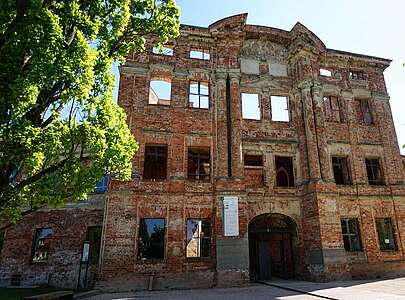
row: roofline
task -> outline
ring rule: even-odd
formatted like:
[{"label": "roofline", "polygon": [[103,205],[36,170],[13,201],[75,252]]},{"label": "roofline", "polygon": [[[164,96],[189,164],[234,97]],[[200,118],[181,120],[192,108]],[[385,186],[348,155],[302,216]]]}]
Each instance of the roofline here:
[{"label": "roofline", "polygon": [[356,53],[345,51],[333,49],[327,48],[326,50],[331,53],[344,55],[351,56],[368,59],[374,59],[382,61],[388,63],[389,65],[392,61],[393,60],[389,59],[373,56]]},{"label": "roofline", "polygon": [[185,24],[180,24],[180,29],[183,29],[183,27],[189,27],[197,29],[203,29],[208,30],[208,27],[200,26]]}]

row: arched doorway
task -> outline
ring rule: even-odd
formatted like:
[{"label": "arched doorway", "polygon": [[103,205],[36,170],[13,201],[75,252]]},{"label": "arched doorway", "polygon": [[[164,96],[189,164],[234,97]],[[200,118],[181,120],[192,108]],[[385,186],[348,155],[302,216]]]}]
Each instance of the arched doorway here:
[{"label": "arched doorway", "polygon": [[285,215],[279,214],[266,214],[255,217],[249,224],[249,250],[250,276],[252,280],[269,280],[275,277],[278,278],[288,279],[294,277],[294,253],[296,253],[295,246],[297,242],[297,228],[293,219]]}]

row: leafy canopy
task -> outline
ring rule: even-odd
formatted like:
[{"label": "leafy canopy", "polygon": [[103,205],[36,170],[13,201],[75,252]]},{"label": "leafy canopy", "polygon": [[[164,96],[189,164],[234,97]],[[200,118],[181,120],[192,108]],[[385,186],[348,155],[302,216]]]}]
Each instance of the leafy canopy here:
[{"label": "leafy canopy", "polygon": [[115,61],[122,63],[130,52],[144,50],[146,37],[153,36],[160,45],[177,36],[179,29],[179,9],[172,0],[1,0],[0,6],[0,217],[14,221],[20,217],[22,212],[34,210],[48,204],[60,206],[67,201],[84,199],[87,193],[93,190],[96,182],[105,174],[111,174],[120,179],[130,179],[132,158],[138,147],[126,123],[126,117],[123,111],[113,100],[114,77],[110,66]]}]

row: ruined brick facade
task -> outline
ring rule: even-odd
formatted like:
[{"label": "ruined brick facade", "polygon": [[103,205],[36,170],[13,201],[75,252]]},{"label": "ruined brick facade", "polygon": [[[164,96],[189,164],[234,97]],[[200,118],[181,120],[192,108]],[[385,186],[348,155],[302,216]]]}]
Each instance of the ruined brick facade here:
[{"label": "ruined brick facade", "polygon": [[[128,123],[141,148],[134,159],[135,180],[125,183],[113,182],[108,198],[106,217],[104,221],[105,238],[100,286],[113,287],[117,281],[126,288],[147,287],[149,276],[153,275],[155,287],[184,287],[238,284],[249,279],[249,249],[248,224],[258,215],[278,213],[292,218],[296,224],[297,235],[294,242],[294,277],[318,280],[327,280],[357,277],[393,275],[405,272],[402,237],[405,233],[404,175],[383,74],[390,60],[327,49],[320,39],[299,23],[290,31],[246,24],[246,14],[222,19],[206,28],[182,25],[181,36],[171,44],[174,55],[156,55],[151,52],[130,56],[121,70],[119,102],[128,115]],[[149,263],[137,260],[138,221],[146,217],[160,217],[166,219],[165,255],[163,260]],[[213,229],[211,258],[185,258],[187,218],[210,219]],[[145,145],[164,143],[168,148],[167,180],[151,181],[143,179]],[[190,147],[209,147],[211,156],[211,176],[209,182],[190,181],[187,177],[187,152]],[[223,237],[222,196],[235,195],[239,200],[239,237]],[[358,218],[362,250],[349,252],[344,250],[340,219],[346,217]],[[295,186],[287,188],[276,188],[274,159],[277,155],[293,157]],[[395,251],[380,251],[375,222],[376,217],[391,217],[397,244]],[[148,105],[149,81],[155,78],[164,78],[171,81],[170,105]],[[208,81],[210,100],[209,109],[196,109],[189,106],[189,81]],[[241,93],[256,93],[260,95],[261,120],[246,120],[242,118]],[[287,95],[289,100],[290,122],[275,122],[271,120],[270,95]],[[352,185],[335,185],[331,156],[347,156]],[[335,96],[340,100],[343,117],[341,122],[327,122],[322,102],[324,96]],[[368,185],[365,161],[368,157],[378,158],[383,169],[384,185]],[[356,115],[356,99],[368,99],[374,121],[372,125],[360,124]],[[263,155],[264,168],[260,170],[244,168],[243,154]],[[210,60],[190,58],[190,49],[208,49]],[[349,78],[353,70],[363,72],[362,78]],[[320,68],[328,69],[333,76],[320,76]],[[230,85],[230,106],[227,107],[227,80]],[[231,122],[231,139],[229,144],[227,122]]]},{"label": "ruined brick facade", "polygon": [[[404,275],[405,271],[403,248],[405,244],[405,204],[404,166],[399,150],[383,73],[391,62],[386,59],[328,49],[316,35],[298,22],[290,31],[268,27],[245,24],[247,15],[243,14],[219,20],[206,28],[182,25],[180,37],[168,45],[173,51],[172,55],[153,54],[151,41],[147,52],[130,56],[120,70],[119,103],[127,113],[129,127],[141,146],[133,161],[133,180],[126,182],[111,181],[104,208],[103,234],[97,286],[106,289],[184,288],[239,285],[264,276],[261,270],[268,262],[264,251],[268,251],[273,260],[284,259],[283,272],[290,277],[320,281],[341,279]],[[160,259],[140,259],[140,225],[143,218],[164,218],[164,256]],[[207,220],[211,226],[208,257],[188,257],[187,223],[189,219]],[[146,178],[145,148],[152,145],[165,145],[167,149],[167,164],[164,179],[152,180]],[[189,150],[197,148],[209,149],[209,180],[189,180]],[[224,234],[224,199],[230,196],[236,197],[238,204],[238,235],[229,237]],[[190,82],[205,82],[209,88],[209,108],[196,108],[190,105]],[[255,120],[242,118],[242,97],[244,93],[258,95],[260,117]],[[277,186],[277,156],[292,160],[293,184],[290,179],[286,187]],[[150,83],[152,79],[163,79],[171,82],[170,99],[152,99],[154,104],[150,104]],[[288,96],[288,121],[274,121],[271,96]],[[344,184],[336,184],[333,157],[345,159],[350,180]],[[343,238],[343,220],[356,220],[358,234]],[[377,223],[382,218],[389,220],[392,237],[379,234]],[[247,166],[247,155],[261,157],[263,166],[255,167]],[[380,164],[378,178],[372,179],[374,169],[366,167],[366,160]],[[10,257],[11,246],[6,243],[1,258]],[[202,52],[201,59],[189,58],[194,48]],[[320,69],[329,71],[321,76]],[[285,257],[276,257],[281,252]],[[350,246],[353,251],[344,250]]]}]

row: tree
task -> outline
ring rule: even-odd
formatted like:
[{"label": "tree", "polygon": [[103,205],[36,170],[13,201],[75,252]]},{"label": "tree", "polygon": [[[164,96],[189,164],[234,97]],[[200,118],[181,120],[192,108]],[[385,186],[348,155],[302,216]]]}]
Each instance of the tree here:
[{"label": "tree", "polygon": [[96,182],[105,174],[111,174],[119,179],[130,179],[132,158],[138,146],[126,124],[126,117],[123,111],[113,100],[114,77],[110,66],[115,61],[122,63],[130,52],[144,50],[146,38],[154,37],[158,46],[177,36],[179,31],[179,10],[173,0],[72,0],[65,1],[46,0],[1,0],[0,6],[0,217],[14,221],[21,217],[23,212],[35,210],[49,204],[58,206],[70,201],[84,199],[87,193],[93,190]]}]

